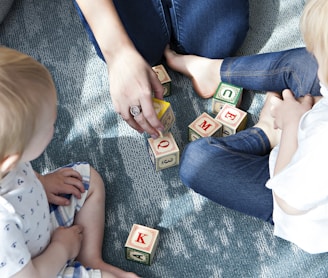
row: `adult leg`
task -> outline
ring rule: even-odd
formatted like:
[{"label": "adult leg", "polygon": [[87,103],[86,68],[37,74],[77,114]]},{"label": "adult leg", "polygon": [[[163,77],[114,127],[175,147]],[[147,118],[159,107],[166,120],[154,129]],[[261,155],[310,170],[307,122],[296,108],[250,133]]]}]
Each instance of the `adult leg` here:
[{"label": "adult leg", "polygon": [[280,135],[280,131],[273,128],[274,121],[270,114],[270,99],[277,96],[277,94],[268,93],[264,106],[261,112],[260,119],[256,126],[227,137],[215,138],[203,138],[190,143],[185,149],[182,156],[180,166],[180,176],[183,183],[195,191],[211,200],[224,206],[259,218],[272,223],[273,200],[271,191],[264,186],[269,178],[269,154],[272,147],[279,143]]},{"label": "adult leg", "polygon": [[219,83],[222,81],[238,85],[244,88],[263,91],[281,91],[287,88],[292,90],[297,98],[308,93],[314,96],[320,95],[320,88],[317,73],[318,66],[314,57],[303,48],[294,49],[248,56],[236,57],[228,57],[223,60],[217,59],[209,59],[192,55],[180,55],[167,48],[165,52],[165,56],[168,64],[171,68],[186,75],[192,80],[195,91],[202,97],[206,98],[212,97]]},{"label": "adult leg", "polygon": [[[196,192],[225,207],[257,217],[266,221],[271,221],[273,207],[271,191],[264,186],[269,177],[268,159],[270,150],[269,143],[265,141],[265,136],[262,130],[257,128],[251,128],[240,132],[233,136],[218,138],[202,138],[188,144],[183,153],[180,165],[180,175],[182,182]],[[250,147],[249,152],[245,149]]]},{"label": "adult leg", "polygon": [[[113,0],[117,11],[124,26],[130,38],[141,55],[152,65],[156,64],[161,60],[166,45],[169,43],[171,35],[170,26],[168,18],[168,0],[137,0],[139,1],[131,0],[122,1],[118,0]],[[75,0],[74,1],[75,6],[83,24],[100,58],[104,59],[96,39],[81,10]]]},{"label": "adult leg", "polygon": [[172,0],[171,16],[172,26],[172,30],[175,40],[174,44],[178,52],[182,53],[191,54],[211,58],[222,58],[233,55],[241,45],[245,38],[249,27],[249,5],[247,0],[201,0]]},{"label": "adult leg", "polygon": [[317,75],[318,66],[314,56],[309,53],[305,48],[297,48],[289,50],[241,57],[233,57],[224,59],[221,68],[220,74],[222,81],[238,85],[244,88],[256,90],[269,91],[281,91],[288,88],[292,90],[296,97],[300,97],[310,93],[311,95],[316,96],[320,95],[320,90],[319,81]]}]

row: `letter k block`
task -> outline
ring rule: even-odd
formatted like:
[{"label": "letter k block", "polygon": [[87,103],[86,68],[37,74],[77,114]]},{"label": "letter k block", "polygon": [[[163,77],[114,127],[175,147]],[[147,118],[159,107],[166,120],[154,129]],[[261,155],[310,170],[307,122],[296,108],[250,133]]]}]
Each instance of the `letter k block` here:
[{"label": "letter k block", "polygon": [[148,227],[136,224],[133,224],[131,231],[125,245],[125,249],[126,259],[148,265],[151,265],[158,243],[159,231]]}]

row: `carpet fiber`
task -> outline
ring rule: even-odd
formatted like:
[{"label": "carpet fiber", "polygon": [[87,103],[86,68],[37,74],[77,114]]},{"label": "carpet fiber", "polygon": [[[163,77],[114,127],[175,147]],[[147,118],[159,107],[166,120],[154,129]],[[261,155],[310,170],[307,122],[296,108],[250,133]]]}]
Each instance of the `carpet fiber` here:
[{"label": "carpet fiber", "polygon": [[[178,178],[178,166],[155,173],[147,151],[145,137],[130,128],[113,110],[109,89],[106,66],[97,56],[84,31],[71,1],[67,0],[46,1],[32,0],[16,0],[10,12],[0,27],[0,43],[31,55],[46,66],[52,74],[58,91],[58,117],[54,139],[41,157],[33,162],[35,169],[43,173],[73,161],[88,161],[101,173],[106,185],[106,220],[103,253],[105,260],[114,265],[149,278],[193,277],[198,278],[227,277],[328,277],[327,254],[311,255],[305,253],[294,245],[273,236],[273,227],[269,224],[219,206],[187,189]],[[299,16],[304,5],[305,0],[250,0],[251,24],[249,34],[239,54],[250,54],[284,49],[303,45],[298,28]],[[172,95],[166,99],[171,103],[176,119],[172,132],[181,151],[188,142],[187,127],[196,117],[209,108],[209,101],[198,98],[193,91],[190,81],[178,73],[169,71],[172,81]],[[134,222],[160,230],[160,240],[152,265],[148,266],[125,260],[124,245]],[[249,126],[256,120],[263,101],[264,93],[248,91],[244,95],[242,108],[249,112]]]}]

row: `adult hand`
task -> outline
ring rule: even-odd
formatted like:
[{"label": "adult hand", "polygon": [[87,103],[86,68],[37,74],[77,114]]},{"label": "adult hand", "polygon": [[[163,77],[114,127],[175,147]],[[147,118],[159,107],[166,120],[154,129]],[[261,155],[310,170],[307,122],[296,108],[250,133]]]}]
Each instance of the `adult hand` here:
[{"label": "adult hand", "polygon": [[314,99],[311,95],[307,95],[298,99],[295,98],[291,90],[287,89],[282,92],[282,99],[278,98],[271,98],[271,114],[274,119],[274,124],[275,128],[280,128],[278,129],[284,130],[287,126],[291,125],[297,127],[301,118],[305,113],[311,109],[314,103]]},{"label": "adult hand", "polygon": [[48,202],[57,205],[69,205],[70,201],[66,198],[61,195],[68,194],[73,194],[77,199],[81,198],[81,194],[85,191],[81,176],[78,172],[71,168],[61,168],[56,171],[45,175],[38,175],[39,178],[45,189],[48,200]]},{"label": "adult hand", "polygon": [[[159,80],[156,74],[139,53],[134,49],[130,47],[126,47],[119,50],[119,52],[112,55],[108,64],[109,76],[110,92],[115,111],[120,114],[125,121],[133,128],[141,133],[145,131],[153,137],[159,136],[158,130],[163,132],[164,128],[163,125],[158,119],[153,106],[152,97],[152,92],[156,98],[163,99],[164,89]],[[133,117],[130,112],[130,106],[141,106],[141,113],[137,116]]]}]

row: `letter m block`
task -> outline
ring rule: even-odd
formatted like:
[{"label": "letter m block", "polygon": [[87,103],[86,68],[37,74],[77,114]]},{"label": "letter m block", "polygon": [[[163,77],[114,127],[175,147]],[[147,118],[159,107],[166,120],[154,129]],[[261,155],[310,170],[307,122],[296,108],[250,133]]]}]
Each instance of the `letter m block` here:
[{"label": "letter m block", "polygon": [[209,136],[217,137],[221,137],[222,135],[222,124],[217,121],[205,112],[204,112],[195,120],[188,126],[189,130],[189,141],[193,141],[203,137],[211,137]]}]

